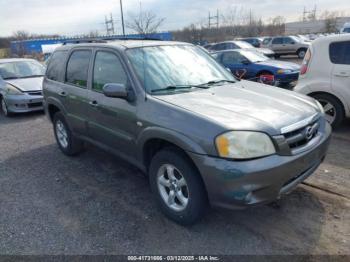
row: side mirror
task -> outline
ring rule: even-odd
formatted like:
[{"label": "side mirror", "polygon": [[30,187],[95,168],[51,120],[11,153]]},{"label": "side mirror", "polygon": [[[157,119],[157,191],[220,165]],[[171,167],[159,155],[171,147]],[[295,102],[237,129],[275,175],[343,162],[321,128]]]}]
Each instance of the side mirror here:
[{"label": "side mirror", "polygon": [[112,97],[117,98],[127,99],[128,95],[128,91],[126,86],[123,84],[108,83],[103,86],[103,94],[108,97]]}]

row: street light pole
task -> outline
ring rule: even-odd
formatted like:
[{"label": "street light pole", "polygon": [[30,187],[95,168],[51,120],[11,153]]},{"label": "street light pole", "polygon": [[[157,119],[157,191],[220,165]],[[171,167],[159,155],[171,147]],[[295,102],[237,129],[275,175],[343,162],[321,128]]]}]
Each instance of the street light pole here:
[{"label": "street light pole", "polygon": [[120,0],[121,15],[122,27],[123,33],[124,38],[125,36],[125,29],[124,22],[123,11],[122,0]]}]

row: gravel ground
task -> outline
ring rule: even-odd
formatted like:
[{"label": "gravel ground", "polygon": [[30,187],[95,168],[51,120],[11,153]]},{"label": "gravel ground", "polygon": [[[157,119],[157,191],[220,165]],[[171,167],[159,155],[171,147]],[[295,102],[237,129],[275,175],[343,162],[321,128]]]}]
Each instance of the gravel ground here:
[{"label": "gravel ground", "polygon": [[350,254],[350,184],[349,180],[350,170],[350,120],[334,135],[328,157],[313,177],[295,191],[281,200],[277,206],[266,206],[239,211],[210,210],[205,219],[196,225],[188,228],[181,227],[166,219],[159,211],[153,202],[147,180],[141,172],[117,158],[91,146],[80,156],[72,158],[64,156],[58,149],[54,140],[51,124],[42,113],[37,113],[8,118],[0,117],[0,254],[190,254]]}]

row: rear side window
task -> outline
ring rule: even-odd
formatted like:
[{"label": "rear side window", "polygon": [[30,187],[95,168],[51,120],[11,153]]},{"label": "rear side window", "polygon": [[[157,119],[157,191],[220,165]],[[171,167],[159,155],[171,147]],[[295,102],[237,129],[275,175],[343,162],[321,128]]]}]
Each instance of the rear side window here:
[{"label": "rear side window", "polygon": [[94,68],[93,81],[93,90],[101,92],[104,85],[108,83],[125,84],[127,83],[127,76],[118,57],[114,54],[109,52],[99,51],[96,55]]},{"label": "rear side window", "polygon": [[272,42],[272,44],[283,44],[283,38],[274,38]]},{"label": "rear side window", "polygon": [[88,77],[88,72],[91,55],[91,51],[85,50],[81,50],[77,51],[74,51],[70,57],[70,58],[67,65],[66,82],[80,87],[85,88],[87,87]]},{"label": "rear side window", "polygon": [[343,42],[335,42],[330,44],[329,52],[330,54],[330,59],[332,63],[337,64],[343,64],[350,65],[350,41],[345,41]]},{"label": "rear side window", "polygon": [[46,77],[51,80],[56,81],[62,81],[61,76],[62,76],[62,72],[64,72],[65,63],[66,59],[67,51],[55,51],[50,58],[49,64],[46,73]]}]

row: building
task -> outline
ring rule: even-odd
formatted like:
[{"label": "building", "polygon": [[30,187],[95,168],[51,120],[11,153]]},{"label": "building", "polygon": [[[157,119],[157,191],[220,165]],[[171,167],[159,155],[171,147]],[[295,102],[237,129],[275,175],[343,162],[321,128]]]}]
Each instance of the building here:
[{"label": "building", "polygon": [[[324,20],[316,20],[314,21],[290,22],[285,24],[285,34],[288,35],[304,34],[321,33],[325,33],[326,31],[326,21]],[[340,30],[346,22],[350,22],[350,17],[339,17],[337,18],[336,19],[336,26],[338,33]]]},{"label": "building", "polygon": [[[73,43],[85,38],[87,37],[59,37],[61,38],[38,39],[32,39],[20,41],[11,41],[11,53],[19,56],[43,53],[43,47],[46,51],[50,45],[58,47],[60,44],[67,43]],[[172,34],[168,32],[163,32],[165,33],[159,33],[149,34],[145,37],[150,38],[169,41],[172,40]],[[113,35],[111,36],[104,36],[94,37],[94,39],[102,39],[115,40],[125,38],[121,35]],[[138,39],[143,38],[146,36],[135,34],[130,35],[124,36],[128,38],[133,38]]]}]

